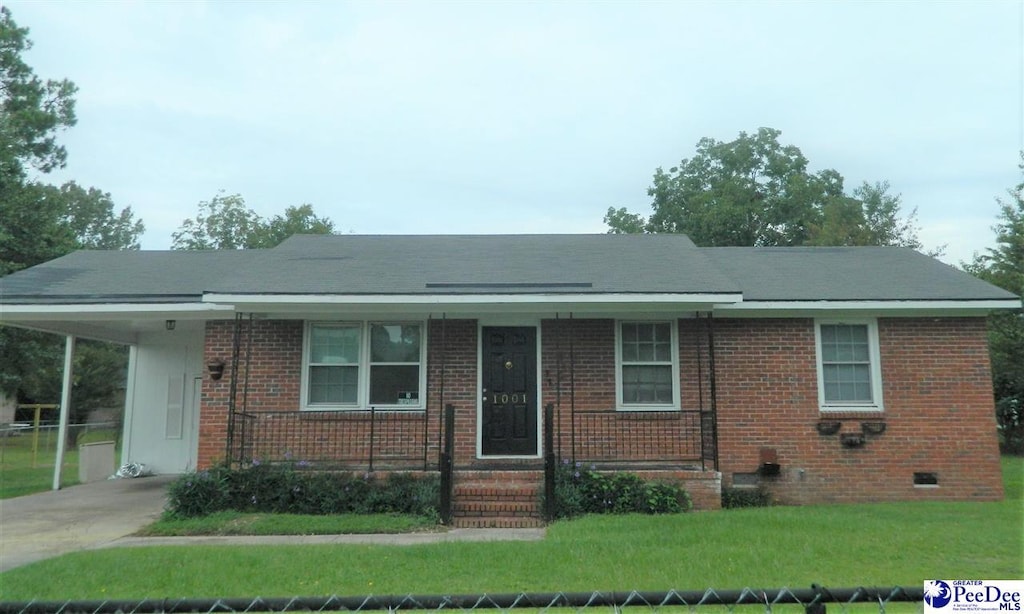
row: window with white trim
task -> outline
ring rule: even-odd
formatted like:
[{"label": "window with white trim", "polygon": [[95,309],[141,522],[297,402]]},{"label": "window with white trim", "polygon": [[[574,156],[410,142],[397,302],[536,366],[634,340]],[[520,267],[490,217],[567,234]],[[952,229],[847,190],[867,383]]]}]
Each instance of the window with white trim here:
[{"label": "window with white trim", "polygon": [[303,407],[309,409],[353,409],[373,406],[397,409],[422,409],[425,392],[425,349],[423,324],[415,322],[310,322],[306,328],[303,377]]},{"label": "window with white trim", "polygon": [[673,409],[679,407],[678,351],[676,324],[670,321],[621,321],[616,324],[616,368],[618,407],[622,409]]},{"label": "window with white trim", "polygon": [[882,409],[881,386],[877,326],[874,320],[845,322],[821,321],[816,322],[818,387],[821,411],[873,411]]}]

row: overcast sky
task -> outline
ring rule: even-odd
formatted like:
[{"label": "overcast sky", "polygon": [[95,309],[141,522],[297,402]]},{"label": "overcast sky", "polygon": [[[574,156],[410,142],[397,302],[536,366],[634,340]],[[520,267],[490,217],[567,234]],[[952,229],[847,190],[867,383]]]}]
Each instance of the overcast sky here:
[{"label": "overcast sky", "polygon": [[729,140],[765,125],[782,130],[782,143],[799,146],[815,171],[833,167],[845,177],[848,190],[865,181],[888,180],[907,212],[917,207],[921,238],[928,249],[947,244],[946,262],[956,263],[991,245],[998,207],[994,199],[1019,181],[1018,151],[1024,148],[1024,0],[992,2],[380,2],[54,2],[4,1],[36,44],[25,58],[42,78],[69,78],[78,85],[78,125],[61,136],[69,151],[69,166],[48,181],[72,180],[110,192],[118,207],[130,206],[145,223],[144,249],[167,249],[174,230],[220,190],[242,194],[251,208],[267,217],[288,206],[309,203],[346,233],[604,233],[603,215],[610,205],[649,213],[648,189],[654,170],[692,156],[701,137]]}]

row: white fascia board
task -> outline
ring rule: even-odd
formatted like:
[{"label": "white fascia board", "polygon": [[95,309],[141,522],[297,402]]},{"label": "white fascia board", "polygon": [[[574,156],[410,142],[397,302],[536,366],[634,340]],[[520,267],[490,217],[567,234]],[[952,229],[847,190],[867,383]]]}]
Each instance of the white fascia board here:
[{"label": "white fascia board", "polygon": [[912,316],[919,315],[932,315],[955,316],[959,315],[978,316],[994,311],[1020,309],[1021,301],[1017,299],[993,299],[989,300],[940,300],[874,301],[748,301],[738,304],[726,304],[716,305],[715,312],[740,317],[775,317],[783,315],[804,315],[831,312],[883,314]]},{"label": "white fascia board", "polygon": [[684,294],[668,293],[592,294],[474,294],[452,295],[424,294],[387,295],[253,294],[220,294],[212,293],[204,296],[203,301],[210,303],[280,305],[350,304],[369,305],[436,305],[440,304],[463,305],[508,304],[620,304],[643,303],[687,304],[728,304],[742,301],[742,294]]},{"label": "white fascia board", "polygon": [[6,321],[50,319],[66,319],[71,316],[79,316],[85,319],[101,319],[105,316],[114,316],[120,318],[127,316],[152,317],[163,317],[167,315],[198,316],[209,315],[213,312],[231,312],[235,309],[230,305],[198,303],[80,303],[78,304],[8,304],[0,305],[0,322]]}]

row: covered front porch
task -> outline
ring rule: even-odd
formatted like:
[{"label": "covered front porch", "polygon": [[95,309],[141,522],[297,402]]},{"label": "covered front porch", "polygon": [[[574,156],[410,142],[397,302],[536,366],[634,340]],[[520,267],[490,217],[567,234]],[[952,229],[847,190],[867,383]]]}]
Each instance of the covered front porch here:
[{"label": "covered front porch", "polygon": [[[451,521],[462,526],[533,526],[544,519],[543,503],[553,467],[566,463],[602,472],[630,471],[647,479],[681,482],[690,490],[697,508],[714,508],[720,504],[720,477],[718,473],[714,354],[714,320],[710,313],[692,312],[677,319],[678,370],[685,383],[678,407],[627,412],[615,407],[612,391],[602,395],[596,379],[614,379],[606,362],[608,350],[595,352],[596,345],[611,345],[612,318],[570,314],[521,320],[517,325],[490,326],[488,317],[427,317],[426,392],[423,408],[368,407],[342,410],[280,407],[254,396],[253,383],[265,338],[284,325],[265,316],[241,314],[217,338],[230,341],[230,358],[207,355],[205,361],[223,371],[222,379],[208,382],[217,393],[204,393],[204,399],[223,399],[223,459],[239,467],[255,462],[290,463],[310,469],[368,472],[448,472]],[[520,336],[525,348],[507,353],[493,347],[499,335]],[[204,424],[218,418],[217,403],[204,404]]]}]

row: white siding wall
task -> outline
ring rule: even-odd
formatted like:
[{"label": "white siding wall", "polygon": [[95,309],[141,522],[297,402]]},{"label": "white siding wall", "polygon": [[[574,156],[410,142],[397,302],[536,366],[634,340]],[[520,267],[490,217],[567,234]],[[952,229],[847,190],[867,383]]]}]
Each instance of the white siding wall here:
[{"label": "white siding wall", "polygon": [[150,471],[160,474],[181,473],[195,468],[197,451],[198,401],[201,384],[203,335],[202,331],[176,330],[142,334],[134,353],[129,369],[125,419],[125,440],[123,462],[144,463]]}]

